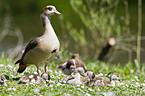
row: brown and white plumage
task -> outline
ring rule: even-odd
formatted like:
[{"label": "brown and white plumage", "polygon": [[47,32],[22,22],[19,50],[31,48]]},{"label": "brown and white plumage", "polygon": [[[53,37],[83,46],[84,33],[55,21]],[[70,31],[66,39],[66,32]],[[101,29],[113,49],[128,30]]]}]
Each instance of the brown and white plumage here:
[{"label": "brown and white plumage", "polygon": [[4,83],[5,85],[6,77],[4,75],[0,75],[0,85],[1,87]]},{"label": "brown and white plumage", "polygon": [[115,86],[115,84],[114,80],[118,80],[121,81],[119,74],[115,73],[114,73],[109,76],[110,80],[108,81],[106,78],[102,77],[96,77],[95,75],[95,78],[93,74],[88,74],[90,79],[90,81],[89,79],[86,83],[87,86],[108,86],[106,85],[111,86]]},{"label": "brown and white plumage", "polygon": [[[52,57],[54,54],[55,53],[59,51],[60,44],[58,39],[56,35],[50,22],[50,16],[54,14],[60,14],[56,9],[54,6],[47,6],[42,9],[41,17],[40,15],[42,22],[42,24],[45,30],[44,29],[44,33],[41,37],[37,37],[31,40],[26,47],[24,52],[22,56],[15,64],[19,63],[19,67],[18,72],[21,73],[25,70],[28,65],[34,64],[37,68],[37,71],[40,75],[39,68],[40,63],[44,62],[48,59]],[[45,73],[47,70],[47,65],[49,64],[45,64]]]},{"label": "brown and white plumage", "polygon": [[82,61],[77,58],[75,59],[70,59],[68,60],[62,64],[58,66],[58,69],[61,69],[62,72],[68,75],[72,75],[70,74],[75,71],[81,72],[80,73],[82,76],[86,74],[85,73],[87,69],[85,65]]},{"label": "brown and white plumage", "polygon": [[19,80],[19,84],[33,83],[39,84],[42,83],[47,83],[50,79],[50,75],[47,73],[43,73],[41,76],[37,74],[28,74],[24,76]]},{"label": "brown and white plumage", "polygon": [[71,84],[80,85],[78,84],[83,84],[81,80],[81,76],[79,72],[75,71],[70,74],[72,75],[70,75],[65,78],[64,77],[63,83]]}]

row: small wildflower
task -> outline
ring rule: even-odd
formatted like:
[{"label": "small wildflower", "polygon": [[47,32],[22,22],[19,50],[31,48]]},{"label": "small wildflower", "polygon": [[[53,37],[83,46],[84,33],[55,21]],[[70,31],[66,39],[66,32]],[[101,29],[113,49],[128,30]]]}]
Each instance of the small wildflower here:
[{"label": "small wildflower", "polygon": [[55,74],[59,74],[58,73],[55,69]]},{"label": "small wildflower", "polygon": [[103,73],[101,73],[96,76],[103,76]]},{"label": "small wildflower", "polygon": [[53,87],[53,84],[50,84],[49,87]]},{"label": "small wildflower", "polygon": [[52,73],[54,71],[51,70],[49,70],[47,71]]},{"label": "small wildflower", "polygon": [[62,71],[59,71],[59,73],[62,73]]},{"label": "small wildflower", "polygon": [[135,70],[131,70],[131,73],[135,72],[133,71]]},{"label": "small wildflower", "polygon": [[84,86],[81,86],[81,88],[84,88]]},{"label": "small wildflower", "polygon": [[64,93],[64,96],[70,96],[70,94],[66,93],[68,94]]},{"label": "small wildflower", "polygon": [[15,88],[11,88],[15,91],[17,90]]},{"label": "small wildflower", "polygon": [[126,84],[126,87],[128,87],[130,86]]},{"label": "small wildflower", "polygon": [[0,63],[0,67],[3,67],[5,65],[1,64]]},{"label": "small wildflower", "polygon": [[9,91],[13,89],[11,88],[6,89]]},{"label": "small wildflower", "polygon": [[90,94],[86,93],[86,96],[92,96]]},{"label": "small wildflower", "polygon": [[136,81],[136,85],[139,85],[138,81],[137,83]]},{"label": "small wildflower", "polygon": [[98,91],[102,91],[99,89],[98,87]]},{"label": "small wildflower", "polygon": [[145,83],[140,84],[144,86],[145,86]]},{"label": "small wildflower", "polygon": [[131,81],[135,81],[133,78]]},{"label": "small wildflower", "polygon": [[32,90],[34,91],[34,93],[38,94],[40,90],[38,89],[40,88],[36,88]]},{"label": "small wildflower", "polygon": [[14,68],[10,65],[7,65],[7,67],[12,68]]},{"label": "small wildflower", "polygon": [[57,86],[63,85],[61,83],[57,83]]},{"label": "small wildflower", "polygon": [[93,89],[89,88],[87,89],[90,91],[95,91]]}]

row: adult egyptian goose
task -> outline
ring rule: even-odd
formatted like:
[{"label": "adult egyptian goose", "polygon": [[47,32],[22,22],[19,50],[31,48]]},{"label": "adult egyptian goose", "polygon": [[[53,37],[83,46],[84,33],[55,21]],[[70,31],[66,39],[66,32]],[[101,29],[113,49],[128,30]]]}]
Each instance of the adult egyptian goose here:
[{"label": "adult egyptian goose", "polygon": [[82,61],[77,58],[75,59],[70,59],[65,62],[62,64],[58,66],[58,70],[59,69],[64,73],[68,75],[72,75],[70,74],[74,71],[76,71],[81,72],[79,73],[83,76],[85,76],[85,71],[86,73],[87,69],[85,65]]},{"label": "adult egyptian goose", "polygon": [[[28,65],[34,64],[37,68],[38,75],[39,73],[40,75],[39,67],[40,63],[44,62],[48,59],[52,57],[52,55],[53,55],[59,51],[60,45],[59,41],[55,33],[50,21],[50,16],[54,15],[55,14],[60,14],[56,9],[55,7],[50,5],[51,6],[47,6],[42,9],[41,16],[40,15],[42,23],[42,24],[44,28],[44,33],[41,37],[37,37],[31,40],[26,47],[24,52],[22,56],[15,64],[19,63],[19,68],[17,72],[21,73],[25,70]],[[45,72],[47,72],[47,68],[48,64],[49,63],[45,64]]]},{"label": "adult egyptian goose", "polygon": [[[109,78],[110,78],[110,80],[109,82],[106,78],[100,77],[95,77],[94,79],[94,76],[91,74],[89,74],[93,76],[89,76],[90,78],[90,80],[85,84],[88,86],[108,86],[106,85],[111,86],[115,86],[115,84],[114,80],[118,80],[121,81],[119,74],[115,73],[111,74]],[[92,77],[93,77],[93,78],[92,78]]]},{"label": "adult egyptian goose", "polygon": [[40,76],[39,74],[28,74],[25,76],[24,76],[20,79],[18,84],[22,84],[31,83],[37,83],[35,84],[45,83],[49,82],[50,78],[50,75],[48,73],[44,73]]}]

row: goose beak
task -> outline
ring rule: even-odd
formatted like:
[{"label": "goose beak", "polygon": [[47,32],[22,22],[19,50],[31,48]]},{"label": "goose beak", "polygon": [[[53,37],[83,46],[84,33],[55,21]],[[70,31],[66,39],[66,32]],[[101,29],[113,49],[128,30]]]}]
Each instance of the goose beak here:
[{"label": "goose beak", "polygon": [[55,9],[54,14],[62,14],[56,10]]}]

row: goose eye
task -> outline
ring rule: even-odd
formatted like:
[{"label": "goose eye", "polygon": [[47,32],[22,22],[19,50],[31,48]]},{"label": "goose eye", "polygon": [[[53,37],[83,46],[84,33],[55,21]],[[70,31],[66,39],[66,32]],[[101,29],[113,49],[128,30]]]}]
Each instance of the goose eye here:
[{"label": "goose eye", "polygon": [[53,9],[50,7],[46,8],[51,11]]}]

